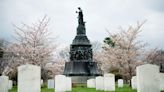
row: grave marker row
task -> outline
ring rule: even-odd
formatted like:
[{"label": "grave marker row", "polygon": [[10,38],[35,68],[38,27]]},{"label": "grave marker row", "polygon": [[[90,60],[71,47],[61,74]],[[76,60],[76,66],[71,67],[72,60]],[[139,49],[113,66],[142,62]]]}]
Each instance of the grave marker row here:
[{"label": "grave marker row", "polygon": [[[115,91],[115,78],[114,74],[109,74],[111,73],[107,74],[104,74],[104,76],[99,76],[94,79],[91,79],[87,80],[87,87],[90,88],[96,88],[96,90],[112,91]],[[123,81],[122,79],[119,84],[122,85],[124,84],[120,84],[124,82]]]},{"label": "grave marker row", "polygon": [[[132,77],[132,87],[133,89],[137,89],[137,92],[160,92],[160,90],[164,90],[164,73],[159,73],[159,67],[155,65],[147,64],[146,65],[142,65],[137,67],[137,76]],[[40,92],[41,84],[41,70],[39,66],[37,66],[26,64],[28,65],[23,65],[18,67],[18,92]],[[96,86],[96,90],[113,91],[115,91],[115,78],[114,74],[106,74],[103,76],[99,76],[94,79],[89,79],[87,82],[87,87],[91,88],[95,88]],[[60,92],[71,91],[72,89],[72,85],[71,78],[63,75],[57,75],[56,77],[55,75],[55,92]],[[6,76],[0,76],[0,92],[8,92],[8,89],[11,89],[13,84],[11,80]],[[120,79],[118,81],[118,87],[123,87],[123,81],[124,80]],[[54,80],[50,80],[52,81],[53,84],[54,82]],[[53,87],[54,89],[54,86],[52,86]],[[34,85],[36,86],[33,86]]]}]

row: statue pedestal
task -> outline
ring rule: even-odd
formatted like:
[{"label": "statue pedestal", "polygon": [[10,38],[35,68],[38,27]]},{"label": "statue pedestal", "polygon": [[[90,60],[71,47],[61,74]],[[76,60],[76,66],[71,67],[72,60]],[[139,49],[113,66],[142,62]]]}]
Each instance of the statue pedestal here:
[{"label": "statue pedestal", "polygon": [[72,78],[72,83],[79,84],[86,84],[88,79],[92,78],[96,78],[93,76],[68,76]]},{"label": "statue pedestal", "polygon": [[87,80],[91,78],[93,78],[97,76],[100,76],[101,74],[102,73],[98,70],[97,65],[97,63],[95,62],[86,62],[80,61],[82,62],[78,62],[74,61],[76,62],[66,62],[65,64],[65,68],[64,75],[65,75],[72,78],[72,83],[81,83],[79,84],[87,83]]}]

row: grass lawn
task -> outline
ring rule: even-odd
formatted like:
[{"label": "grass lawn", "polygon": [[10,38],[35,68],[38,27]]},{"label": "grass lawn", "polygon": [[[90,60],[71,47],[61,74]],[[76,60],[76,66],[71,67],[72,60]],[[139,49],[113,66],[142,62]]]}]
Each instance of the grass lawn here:
[{"label": "grass lawn", "polygon": [[[74,88],[73,87],[72,92],[105,92],[103,91],[96,91],[96,89],[92,88],[87,88],[84,86],[79,86]],[[114,92],[138,92],[136,90],[132,90],[129,86],[125,86],[122,88],[116,88],[116,91]],[[42,87],[41,92],[54,92],[54,89],[51,89],[43,88]],[[8,92],[17,92],[17,87],[14,87],[13,89]],[[160,92],[164,92],[164,91],[162,91]]]}]

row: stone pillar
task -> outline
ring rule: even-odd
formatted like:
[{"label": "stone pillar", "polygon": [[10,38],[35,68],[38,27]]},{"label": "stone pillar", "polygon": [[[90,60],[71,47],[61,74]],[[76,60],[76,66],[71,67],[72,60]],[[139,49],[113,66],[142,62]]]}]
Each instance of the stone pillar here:
[{"label": "stone pillar", "polygon": [[115,75],[110,73],[108,74],[104,74],[104,91],[115,91]]},{"label": "stone pillar", "polygon": [[95,88],[96,86],[95,79],[88,79],[87,82],[87,87],[90,88]]},{"label": "stone pillar", "polygon": [[10,80],[9,81],[8,87],[10,91],[13,87],[13,82],[14,81]]},{"label": "stone pillar", "polygon": [[47,89],[54,89],[55,88],[55,84],[54,86],[55,82],[54,79],[49,79],[47,83],[48,83],[47,87],[49,88]]},{"label": "stone pillar", "polygon": [[137,77],[135,76],[133,76],[131,80],[131,83],[132,89],[137,89]]},{"label": "stone pillar", "polygon": [[8,76],[0,76],[0,92],[8,92],[8,86],[9,80]]},{"label": "stone pillar", "polygon": [[55,78],[55,92],[65,92],[66,91],[66,87],[65,87],[67,83],[66,81],[66,77],[63,75],[56,75]]},{"label": "stone pillar", "polygon": [[163,91],[164,89],[164,73],[160,73],[160,90]]},{"label": "stone pillar", "polygon": [[137,92],[160,92],[159,76],[159,66],[150,64],[147,64],[139,66],[137,68]]},{"label": "stone pillar", "polygon": [[96,90],[104,90],[104,77],[100,76],[96,77]]},{"label": "stone pillar", "polygon": [[65,83],[66,81],[65,85],[66,87],[66,91],[67,91],[71,92],[72,90],[72,84],[71,77],[66,77],[65,81],[66,79]]},{"label": "stone pillar", "polygon": [[41,79],[41,87],[43,84],[43,79]]},{"label": "stone pillar", "polygon": [[27,64],[25,65],[19,66],[18,69],[18,92],[41,92],[41,87],[40,83],[41,79],[41,68],[38,66]]},{"label": "stone pillar", "polygon": [[123,79],[118,79],[118,87],[123,87]]}]

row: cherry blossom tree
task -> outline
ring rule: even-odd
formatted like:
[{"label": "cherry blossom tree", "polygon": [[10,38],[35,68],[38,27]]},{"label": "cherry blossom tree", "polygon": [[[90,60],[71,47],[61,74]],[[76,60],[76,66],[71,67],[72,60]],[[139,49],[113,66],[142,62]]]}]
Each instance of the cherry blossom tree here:
[{"label": "cherry blossom tree", "polygon": [[120,70],[118,72],[122,75],[125,80],[130,80],[132,76],[136,75],[135,74],[135,70],[137,65],[143,64],[142,60],[141,58],[144,52],[144,48],[147,44],[142,42],[142,41],[138,39],[139,35],[141,31],[141,29],[142,25],[146,22],[141,22],[143,23],[137,23],[137,25],[135,26],[128,26],[130,27],[126,30],[122,28],[118,29],[120,30],[119,33],[117,33],[113,34],[108,31],[110,39],[105,39],[111,41],[105,41],[105,43],[103,47],[104,51],[103,50],[104,55],[103,58],[105,59],[101,61],[102,65],[102,67],[101,65],[103,71],[106,72],[111,72],[111,71],[114,67]]},{"label": "cherry blossom tree", "polygon": [[6,63],[4,56],[5,56],[5,49],[7,46],[7,41],[2,38],[0,38],[0,75],[4,74],[3,73],[3,71],[7,65],[7,61]]},{"label": "cherry blossom tree", "polygon": [[16,70],[17,66],[24,64],[31,64],[41,66],[42,74],[42,76],[46,76],[45,67],[46,69],[45,65],[49,62],[52,62],[53,60],[53,52],[55,51],[57,44],[56,46],[53,42],[54,40],[50,35],[51,33],[48,28],[49,23],[49,19],[45,16],[44,18],[35,23],[31,25],[29,25],[22,23],[22,27],[17,27],[19,26],[14,25],[15,29],[15,39],[18,41],[15,43],[10,44],[6,50],[6,52],[10,53],[10,57],[8,60],[9,64],[4,71],[4,74],[8,74],[6,75],[13,74],[9,72],[13,72],[15,75],[17,68]]},{"label": "cherry blossom tree", "polygon": [[160,68],[160,72],[164,72],[164,51],[161,49],[160,49],[154,48],[156,49],[149,50],[146,55],[146,59],[145,57],[146,61],[145,59],[146,63],[155,64],[159,66]]}]

